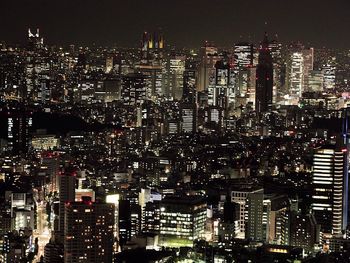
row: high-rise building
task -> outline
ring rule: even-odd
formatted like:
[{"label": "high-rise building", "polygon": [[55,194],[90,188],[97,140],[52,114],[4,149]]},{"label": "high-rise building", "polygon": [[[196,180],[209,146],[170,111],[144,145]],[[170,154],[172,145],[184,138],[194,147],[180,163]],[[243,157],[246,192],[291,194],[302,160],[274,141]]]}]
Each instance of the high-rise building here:
[{"label": "high-rise building", "polygon": [[335,87],[335,78],[336,68],[333,64],[335,63],[331,62],[322,66],[322,71],[324,79],[324,88],[325,90],[334,89]]},{"label": "high-rise building", "polygon": [[314,48],[305,48],[301,45],[296,45],[298,46],[293,47],[287,61],[287,81],[288,89],[287,94],[290,100],[289,100],[288,104],[297,105],[304,92],[309,91],[310,79],[311,75],[310,75],[313,70],[314,66]]},{"label": "high-rise building", "polygon": [[130,208],[131,214],[130,212],[131,230],[131,237],[139,235],[141,231],[141,209],[140,205],[136,204],[131,204]]},{"label": "high-rise building", "polygon": [[183,75],[183,85],[184,85],[183,89],[183,93],[182,100],[186,102],[196,102],[196,91],[197,75],[196,70],[191,68],[186,68]]},{"label": "high-rise building", "polygon": [[125,245],[127,241],[131,240],[131,208],[130,201],[128,200],[120,200],[119,203],[119,221],[118,225],[119,231],[119,238],[120,244],[121,246]]},{"label": "high-rise building", "polygon": [[249,194],[247,200],[246,226],[245,237],[257,241],[262,241],[270,243],[281,243],[282,235],[282,231],[281,224],[284,218],[289,205],[288,198],[282,195],[266,194],[262,191],[258,191]]},{"label": "high-rise building", "polygon": [[290,57],[290,62],[287,74],[288,74],[288,80],[289,88],[288,95],[289,95],[296,104],[301,97],[304,90],[304,57],[302,53],[303,52],[293,52]]},{"label": "high-rise building", "polygon": [[177,100],[181,99],[183,95],[184,78],[185,64],[185,57],[186,56],[173,54],[168,57],[167,62],[166,70],[167,80],[167,88],[166,97]]},{"label": "high-rise building", "polygon": [[181,103],[180,106],[180,113],[182,121],[181,124],[181,131],[185,133],[193,133],[197,131],[197,104],[195,103]]},{"label": "high-rise building", "polygon": [[214,106],[218,106],[222,107],[226,109],[230,105],[234,105],[235,101],[235,74],[233,69],[227,61],[221,60],[215,64],[215,69],[209,83],[208,90],[208,105]]},{"label": "high-rise building", "polygon": [[81,202],[69,202],[65,204],[65,218],[64,241],[64,263],[82,262],[93,263],[97,262],[106,263],[112,263],[113,257],[114,233],[114,205],[111,204],[92,202],[89,197],[84,197]]},{"label": "high-rise building", "polygon": [[289,238],[289,245],[303,248],[306,253],[314,252],[315,244],[318,244],[320,235],[319,226],[316,221],[314,216],[311,214],[303,215],[303,214],[291,212],[289,216],[290,217]]},{"label": "high-rise building", "polygon": [[62,238],[64,234],[65,224],[65,204],[69,202],[73,202],[75,199],[75,195],[76,177],[72,175],[65,174],[59,176],[59,219],[58,232],[60,237]]},{"label": "high-rise building", "polygon": [[258,113],[265,112],[271,108],[273,100],[273,70],[272,57],[268,45],[269,43],[266,32],[264,39],[260,46],[259,51],[259,59],[258,64],[256,70],[256,85],[255,104],[255,108]]},{"label": "high-rise building", "polygon": [[313,92],[322,92],[324,87],[324,77],[322,71],[318,70],[311,70],[313,71],[309,71],[308,84],[308,91]]},{"label": "high-rise building", "polygon": [[282,93],[282,87],[284,84],[284,80],[282,72],[283,72],[283,65],[284,63],[282,57],[282,45],[278,40],[278,36],[276,35],[274,40],[269,41],[269,48],[271,53],[273,64],[273,74],[274,78],[273,85],[273,101],[274,105],[281,97]]},{"label": "high-rise building", "polygon": [[258,189],[252,188],[246,187],[248,188],[243,187],[231,191],[231,198],[232,202],[239,204],[239,223],[241,235],[244,235],[246,230],[245,225],[246,216],[247,210],[246,211],[247,205],[247,200],[248,196],[252,193],[259,193],[263,191],[263,189]]},{"label": "high-rise building", "polygon": [[313,172],[312,179],[313,185],[312,206],[312,210],[315,216],[317,223],[321,225],[321,231],[325,233],[334,234],[341,234],[346,227],[347,209],[346,207],[347,203],[347,195],[346,191],[347,187],[344,182],[346,182],[347,172],[347,148],[341,149],[332,145],[332,146],[316,149],[313,158]]},{"label": "high-rise building", "polygon": [[314,70],[314,48],[307,48],[302,50],[303,60],[303,91],[308,91],[309,84],[310,78],[310,72]]},{"label": "high-rise building", "polygon": [[218,60],[220,60],[217,47],[216,47],[208,42],[205,42],[205,44],[201,49],[200,55],[201,57],[201,61],[199,67],[199,74],[197,90],[199,91],[203,91],[207,90],[210,83],[210,77],[215,71],[215,65]]},{"label": "high-rise building", "polygon": [[141,48],[142,58],[144,61],[151,60],[158,57],[159,56],[161,56],[161,51],[165,48],[165,44],[164,37],[162,33],[158,31],[154,31],[156,32],[144,32],[143,35],[141,43]]},{"label": "high-rise building", "polygon": [[50,181],[50,191],[54,192],[58,190],[58,184],[59,166],[59,162],[58,155],[53,155],[53,154],[48,152],[48,153],[42,155],[41,163],[43,168],[45,169],[45,172]]},{"label": "high-rise building", "polygon": [[162,236],[169,237],[185,238],[193,241],[201,237],[204,233],[204,229],[206,218],[206,210],[207,206],[203,199],[198,197],[193,197],[189,196],[183,197],[177,197],[173,196],[171,197],[166,197],[161,201],[160,206],[160,233]]},{"label": "high-rise building", "polygon": [[32,125],[32,113],[25,109],[24,105],[19,104],[15,104],[1,110],[0,109],[0,114],[3,114],[7,120],[7,136],[8,150],[15,154],[22,154],[27,152],[30,143],[29,130]]},{"label": "high-rise building", "polygon": [[246,238],[251,239],[257,241],[268,241],[269,225],[269,216],[271,209],[271,204],[270,200],[264,198],[264,193],[262,190],[261,192],[251,193],[248,195],[247,202],[247,212],[245,225],[245,234]]},{"label": "high-rise building", "polygon": [[144,208],[142,217],[143,233],[159,234],[160,228],[160,203],[159,201],[156,201],[152,202],[147,202]]},{"label": "high-rise building", "polygon": [[145,77],[143,74],[137,73],[131,73],[122,77],[122,98],[124,102],[124,105],[134,106],[138,106],[142,104],[142,103],[146,98],[146,86]]},{"label": "high-rise building", "polygon": [[29,48],[32,49],[38,49],[43,47],[44,43],[44,41],[42,37],[40,37],[40,34],[39,29],[36,29],[36,32],[34,33],[33,34],[30,28],[28,30],[28,40]]},{"label": "high-rise building", "polygon": [[253,66],[254,52],[254,48],[253,44],[244,42],[240,42],[240,43],[235,44],[234,49],[234,61],[235,67],[242,68]]}]

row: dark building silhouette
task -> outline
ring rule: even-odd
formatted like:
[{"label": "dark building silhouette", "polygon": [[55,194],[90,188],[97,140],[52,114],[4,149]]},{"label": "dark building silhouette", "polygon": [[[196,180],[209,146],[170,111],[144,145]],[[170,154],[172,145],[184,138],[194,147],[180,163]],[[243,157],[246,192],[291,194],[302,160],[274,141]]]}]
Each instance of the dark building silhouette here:
[{"label": "dark building silhouette", "polygon": [[23,104],[19,103],[15,103],[1,109],[0,110],[0,117],[5,117],[7,124],[7,137],[6,137],[8,144],[8,148],[12,154],[23,154],[27,152],[29,147],[30,142],[29,131],[32,125],[32,114]]},{"label": "dark building silhouette", "polygon": [[119,203],[119,235],[120,245],[123,246],[128,241],[131,239],[131,210],[130,201],[128,200],[121,200]]},{"label": "dark building silhouette", "polygon": [[265,112],[270,108],[272,104],[273,94],[273,64],[272,58],[269,47],[269,43],[268,38],[266,32],[264,39],[260,46],[259,51],[259,58],[256,73],[256,89],[255,108],[258,113]]}]

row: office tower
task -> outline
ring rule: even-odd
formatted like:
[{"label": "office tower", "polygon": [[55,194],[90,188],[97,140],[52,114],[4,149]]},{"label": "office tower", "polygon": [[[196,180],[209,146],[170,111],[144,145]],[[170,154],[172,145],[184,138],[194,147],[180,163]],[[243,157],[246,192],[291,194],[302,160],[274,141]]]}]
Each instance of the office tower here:
[{"label": "office tower", "polygon": [[205,45],[201,48],[200,53],[201,61],[199,67],[199,75],[198,82],[197,91],[203,91],[207,90],[210,83],[210,77],[215,71],[215,65],[218,60],[220,60],[220,58],[218,54],[218,49],[213,45],[208,42],[205,42]]},{"label": "office tower", "polygon": [[140,106],[145,99],[146,99],[146,88],[145,77],[143,74],[137,73],[131,73],[127,75],[122,77],[122,85],[121,83],[122,91],[122,98],[124,102],[124,105],[129,106]]},{"label": "office tower", "polygon": [[314,62],[314,48],[307,48],[309,49],[304,49],[302,50],[303,60],[303,91],[308,91],[309,84],[310,78],[310,72],[314,70],[313,66]]},{"label": "office tower", "polygon": [[81,202],[70,202],[65,205],[65,217],[64,240],[64,263],[71,263],[80,262],[93,263],[97,262],[106,263],[112,263],[113,258],[114,230],[114,205],[111,204],[92,202],[89,197],[84,197]]},{"label": "office tower", "polygon": [[40,36],[39,28],[38,30],[37,28],[35,33],[32,33],[31,29],[28,29],[28,41],[29,49],[33,50],[42,48],[44,44],[43,38],[41,37]]},{"label": "office tower", "polygon": [[65,226],[65,204],[69,202],[73,202],[75,199],[75,193],[76,177],[72,175],[68,174],[63,174],[65,175],[59,175],[59,181],[58,179],[59,185],[59,222],[58,229],[59,237],[63,237]]},{"label": "office tower", "polygon": [[146,94],[147,99],[150,99],[154,101],[157,100],[162,100],[167,93],[167,80],[165,76],[165,65],[163,66],[164,63],[162,58],[158,60],[155,60],[146,64],[137,65],[137,70],[144,75],[145,78]]},{"label": "office tower", "polygon": [[333,145],[328,147],[323,147],[315,150],[313,157],[313,170],[312,179],[313,185],[312,206],[312,210],[315,216],[317,223],[321,225],[321,231],[324,233],[335,234],[341,234],[346,227],[347,209],[347,187],[345,184],[348,170],[347,167],[347,149],[340,149]]},{"label": "office tower", "polygon": [[160,228],[160,203],[159,201],[155,201],[153,202],[147,202],[143,210],[142,221],[142,232],[146,233],[155,234],[159,234]]},{"label": "office tower", "polygon": [[121,98],[121,79],[118,77],[110,79],[108,79],[104,80],[103,85],[104,85],[104,89],[106,93],[106,101],[104,102],[111,102],[115,100],[120,100]]},{"label": "office tower", "polygon": [[265,195],[265,200],[267,199],[270,201],[271,205],[270,214],[268,214],[268,219],[269,219],[268,223],[269,225],[268,242],[270,243],[281,244],[282,236],[282,229],[281,225],[289,208],[290,208],[290,203],[288,197],[284,195],[279,195],[272,194],[268,195]]},{"label": "office tower", "polygon": [[290,99],[289,104],[296,105],[299,101],[302,96],[303,92],[309,91],[310,74],[313,70],[314,58],[314,48],[309,48],[307,49],[302,46],[298,46],[293,48],[287,62],[287,77],[288,91],[287,93]]},{"label": "office tower", "polygon": [[290,217],[289,232],[289,241],[288,245],[298,247],[300,247],[304,249],[306,253],[314,252],[315,245],[319,243],[320,230],[319,226],[316,221],[314,215],[310,214],[303,214],[295,212],[290,212],[289,217]]},{"label": "office tower", "polygon": [[234,64],[235,68],[243,69],[249,67],[253,66],[254,54],[254,48],[253,44],[245,42],[241,42],[236,44],[235,44],[233,48],[234,60]]},{"label": "office tower", "polygon": [[131,237],[139,235],[141,231],[141,209],[140,205],[136,204],[131,204],[130,208],[131,214],[130,213],[131,229]]},{"label": "office tower", "polygon": [[279,99],[280,101],[281,97],[282,88],[284,84],[284,80],[282,76],[283,68],[283,64],[284,64],[282,56],[282,45],[278,40],[278,36],[276,35],[274,40],[270,41],[268,46],[271,53],[273,64],[273,95],[273,104],[275,104]]},{"label": "office tower", "polygon": [[119,194],[111,194],[106,196],[106,203],[113,204],[114,204],[114,239],[116,243],[115,246],[115,251],[117,251],[119,243],[118,245],[117,243],[119,240],[119,228],[118,224],[119,220],[119,201],[120,197]]},{"label": "office tower", "polygon": [[51,153],[44,154],[46,153],[42,154],[41,164],[45,170],[46,175],[49,179],[50,183],[50,191],[53,192],[57,191],[58,189],[58,184],[59,166],[59,162],[58,155],[54,155]]},{"label": "office tower", "polygon": [[231,202],[239,204],[239,221],[240,231],[241,236],[245,236],[246,226],[245,221],[246,217],[247,209],[246,211],[247,205],[247,200],[248,196],[252,193],[259,193],[263,191],[262,189],[257,189],[250,187],[239,187],[236,189],[231,191]]},{"label": "office tower", "polygon": [[246,93],[247,99],[247,104],[251,104],[253,106],[253,110],[255,108],[256,94],[256,68],[254,67],[250,67],[252,68],[248,68],[248,76],[247,91],[247,95]]},{"label": "office tower", "polygon": [[215,64],[215,71],[214,71],[208,87],[208,105],[215,106],[219,106],[226,109],[230,106],[235,104],[235,78],[236,76],[233,69],[227,61],[221,60]]},{"label": "office tower", "polygon": [[253,66],[254,52],[254,48],[253,44],[245,42],[241,42],[234,45],[234,61],[235,67],[242,69],[245,68]]},{"label": "office tower", "polygon": [[120,244],[121,246],[125,245],[127,241],[131,240],[131,208],[130,201],[128,200],[120,200],[119,203],[119,221],[118,225],[119,231],[119,238]]},{"label": "office tower", "polygon": [[184,55],[176,54],[171,54],[167,57],[166,66],[166,71],[165,75],[167,82],[167,84],[166,97],[170,99],[179,100],[181,99],[183,95],[184,77],[185,65],[185,61],[186,57]]},{"label": "office tower", "polygon": [[192,241],[200,238],[204,233],[204,229],[206,218],[206,210],[207,206],[205,202],[202,198],[198,197],[190,196],[178,197],[174,196],[170,196],[163,199],[160,204],[160,233],[164,238],[169,237],[184,238]]},{"label": "office tower", "polygon": [[218,124],[219,128],[223,126],[224,116],[224,110],[220,107],[214,106],[210,106],[205,109],[205,116],[204,121],[207,123],[214,123]]},{"label": "office tower", "polygon": [[165,48],[165,43],[163,34],[159,31],[154,31],[156,32],[144,32],[142,37],[141,46],[141,57],[143,61],[143,62],[147,63],[148,61],[162,57],[162,52]]},{"label": "office tower", "polygon": [[302,95],[302,94],[304,90],[304,75],[303,77],[304,69],[304,58],[302,52],[293,52],[290,56],[289,68],[287,73],[288,77],[288,86],[289,84],[288,94],[294,102],[291,104],[297,104]]},{"label": "office tower", "polygon": [[328,90],[336,88],[335,87],[335,78],[336,68],[333,61],[328,62],[330,63],[325,64],[322,66],[323,80],[324,86],[324,90]]},{"label": "office tower", "polygon": [[269,226],[268,221],[268,215],[270,212],[271,207],[269,202],[264,202],[264,193],[253,193],[248,195],[247,202],[247,208],[248,206],[247,212],[246,229],[245,234],[246,238],[258,241],[267,241],[268,239]]},{"label": "office tower", "polygon": [[308,91],[313,92],[322,92],[324,88],[324,76],[322,71],[318,70],[311,70],[313,71],[309,71],[308,84]]},{"label": "office tower", "polygon": [[51,86],[51,82],[48,76],[42,75],[39,80],[38,86],[39,85],[37,93],[37,100],[38,102],[43,104],[47,103],[51,101],[51,93],[52,95]]},{"label": "office tower", "polygon": [[11,208],[12,226],[12,230],[16,230],[18,231],[26,229],[29,229],[34,230],[35,228],[35,209],[34,200],[32,195],[27,193],[11,193]]},{"label": "office tower", "polygon": [[261,192],[249,193],[247,200],[247,210],[245,226],[245,237],[257,241],[263,241],[268,242],[269,238],[270,224],[269,224],[271,208],[271,201],[265,198],[263,191],[259,191]]},{"label": "office tower", "polygon": [[3,109],[0,113],[4,115],[7,121],[7,136],[8,150],[12,152],[12,154],[25,154],[28,150],[30,140],[29,135],[29,130],[32,125],[32,113],[25,109],[24,105],[15,104]]},{"label": "office tower", "polygon": [[181,123],[181,131],[185,133],[195,133],[197,130],[197,104],[195,103],[186,103],[182,102],[184,103],[180,103],[180,107]]},{"label": "office tower", "polygon": [[182,100],[186,102],[197,102],[197,92],[196,88],[198,80],[197,81],[198,77],[197,65],[194,61],[190,61],[186,60],[185,66],[185,70],[183,74],[183,81],[184,85],[182,97]]},{"label": "office tower", "polygon": [[256,89],[255,108],[257,113],[267,112],[272,106],[273,94],[273,70],[272,57],[268,45],[269,43],[266,32],[264,39],[260,46],[259,51],[259,57],[258,64],[256,70]]}]

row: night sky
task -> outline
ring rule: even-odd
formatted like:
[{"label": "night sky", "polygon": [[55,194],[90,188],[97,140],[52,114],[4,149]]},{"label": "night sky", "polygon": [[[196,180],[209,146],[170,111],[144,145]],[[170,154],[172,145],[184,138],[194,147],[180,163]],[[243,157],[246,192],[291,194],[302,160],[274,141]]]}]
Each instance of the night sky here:
[{"label": "night sky", "polygon": [[324,46],[344,48],[350,48],[350,0],[198,0],[63,0],[1,0],[0,32],[2,40],[12,43],[24,43],[28,27],[39,27],[48,44],[85,44],[89,45],[93,43],[107,45],[136,46],[144,30],[151,30],[162,27],[167,42],[178,46],[197,47],[205,40],[213,41],[220,46],[229,46],[240,39],[256,42],[261,39],[264,31],[268,31],[272,35],[277,34],[282,42],[299,41],[318,47]]}]

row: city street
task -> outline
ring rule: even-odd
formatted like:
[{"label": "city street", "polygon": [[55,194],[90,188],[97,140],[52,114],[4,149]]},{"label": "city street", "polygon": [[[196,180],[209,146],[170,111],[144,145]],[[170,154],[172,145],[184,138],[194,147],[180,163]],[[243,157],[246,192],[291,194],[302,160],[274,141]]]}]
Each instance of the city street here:
[{"label": "city street", "polygon": [[38,203],[37,212],[37,229],[34,233],[34,241],[36,237],[38,240],[39,246],[38,251],[38,255],[35,257],[34,262],[40,262],[40,257],[45,255],[44,254],[44,249],[45,245],[49,242],[51,236],[51,232],[48,227],[48,224],[46,210],[46,203],[44,202],[40,202],[42,203]]}]

